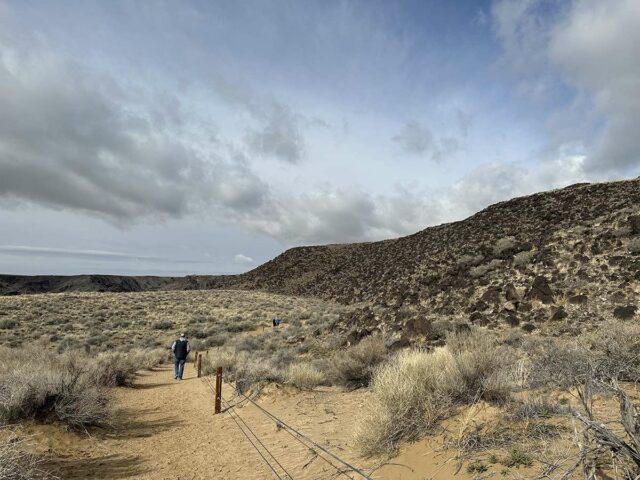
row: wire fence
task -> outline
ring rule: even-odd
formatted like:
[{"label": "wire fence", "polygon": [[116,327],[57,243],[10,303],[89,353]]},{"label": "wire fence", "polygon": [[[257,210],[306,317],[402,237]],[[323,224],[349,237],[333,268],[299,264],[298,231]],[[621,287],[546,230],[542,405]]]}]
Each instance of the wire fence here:
[{"label": "wire fence", "polygon": [[[235,407],[245,401],[250,403],[270,420],[275,422],[278,428],[285,431],[308,451],[312,451],[316,457],[328,464],[336,473],[330,478],[339,477],[344,477],[354,480],[361,478],[368,480],[373,480],[370,476],[358,468],[333,453],[329,450],[261,406],[248,396],[237,390],[230,382],[223,380],[226,384],[232,387],[240,399],[232,404],[221,398],[225,406],[223,412],[228,412],[233,421],[270,469],[276,478],[284,480],[294,480],[294,478],[240,415]],[[205,381],[215,397],[215,390],[209,379],[204,377]],[[306,466],[311,462],[307,462]]]}]

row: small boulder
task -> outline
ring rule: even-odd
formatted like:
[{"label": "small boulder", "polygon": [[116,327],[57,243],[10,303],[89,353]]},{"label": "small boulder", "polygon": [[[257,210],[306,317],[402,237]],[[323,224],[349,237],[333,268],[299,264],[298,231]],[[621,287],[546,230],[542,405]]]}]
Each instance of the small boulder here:
[{"label": "small boulder", "polygon": [[629,225],[631,229],[631,234],[636,235],[640,234],[640,215],[633,215],[628,218]]},{"label": "small boulder", "polygon": [[501,291],[499,287],[491,286],[485,291],[481,297],[481,301],[482,300],[488,303],[498,303],[500,300],[500,295]]},{"label": "small boulder", "polygon": [[636,315],[637,307],[633,305],[628,305],[626,306],[619,306],[614,309],[613,313],[614,317],[623,320],[627,320],[632,318]]},{"label": "small boulder", "polygon": [[518,311],[523,312],[530,312],[532,309],[532,304],[529,302],[520,302],[518,306]]},{"label": "small boulder", "polygon": [[431,329],[431,322],[423,317],[415,317],[408,320],[405,325],[405,329],[409,335],[426,335],[430,333]]},{"label": "small boulder", "polygon": [[505,286],[505,296],[507,300],[513,302],[517,302],[521,300],[520,295],[519,295],[517,290],[513,284],[511,283],[510,283]]},{"label": "small boulder", "polygon": [[489,321],[487,317],[483,314],[477,311],[472,313],[469,317],[470,322],[474,324],[475,325],[484,326],[488,325]]},{"label": "small boulder", "polygon": [[536,299],[546,304],[552,303],[554,299],[553,291],[552,291],[548,281],[545,276],[539,275],[534,279],[532,286],[527,294],[527,299]]},{"label": "small boulder", "polygon": [[551,312],[552,312],[550,319],[552,321],[558,321],[563,319],[567,317],[569,315],[568,314],[564,308],[564,307],[560,306],[555,308],[552,308]]}]

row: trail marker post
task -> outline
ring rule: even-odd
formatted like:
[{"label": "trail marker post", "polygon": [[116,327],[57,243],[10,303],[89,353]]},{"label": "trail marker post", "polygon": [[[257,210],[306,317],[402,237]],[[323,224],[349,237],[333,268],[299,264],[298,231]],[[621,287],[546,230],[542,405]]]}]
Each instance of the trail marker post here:
[{"label": "trail marker post", "polygon": [[214,413],[218,415],[221,411],[222,386],[222,367],[218,367],[216,371],[216,377],[215,400],[215,409]]},{"label": "trail marker post", "polygon": [[201,377],[202,365],[202,354],[200,354],[196,356],[196,363],[197,377],[199,378]]}]

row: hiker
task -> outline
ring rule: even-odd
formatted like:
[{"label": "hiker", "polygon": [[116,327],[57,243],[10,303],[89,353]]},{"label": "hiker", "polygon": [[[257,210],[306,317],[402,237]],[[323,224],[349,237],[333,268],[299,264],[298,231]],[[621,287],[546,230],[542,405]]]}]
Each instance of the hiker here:
[{"label": "hiker", "polygon": [[272,321],[273,327],[277,327],[276,326],[277,319],[275,318],[274,317]]},{"label": "hiker", "polygon": [[184,365],[187,357],[190,351],[190,346],[189,342],[186,337],[185,333],[181,333],[180,337],[173,344],[171,348],[174,355],[175,363],[175,379],[182,380],[184,369]]}]

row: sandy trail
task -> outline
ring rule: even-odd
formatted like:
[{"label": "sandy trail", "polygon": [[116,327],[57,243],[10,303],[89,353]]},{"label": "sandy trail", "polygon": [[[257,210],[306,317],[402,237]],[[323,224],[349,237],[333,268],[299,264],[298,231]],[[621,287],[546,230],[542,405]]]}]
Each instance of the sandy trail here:
[{"label": "sandy trail", "polygon": [[[32,435],[39,450],[49,453],[55,460],[48,465],[63,479],[163,479],[186,480],[190,479],[259,480],[277,478],[241,432],[229,412],[214,416],[214,397],[206,382],[195,377],[193,365],[187,364],[183,381],[174,380],[171,367],[139,374],[134,388],[114,388],[116,405],[122,413],[120,425],[113,431],[92,434],[90,438],[65,431],[56,426],[24,426],[24,433]],[[352,435],[356,414],[368,395],[366,391],[344,392],[328,388],[307,393],[273,385],[264,389],[258,401],[261,406],[345,460],[363,469],[372,469],[380,460],[359,458],[352,448]],[[275,456],[294,480],[317,480],[350,477],[337,475],[337,470],[266,417],[257,407],[245,401],[233,408]],[[446,479],[453,477],[453,466],[434,453],[425,454],[430,450],[426,445],[414,444],[389,465],[378,469],[372,479]],[[239,401],[231,387],[224,385],[222,396],[232,404]],[[287,478],[282,469],[276,466],[281,478]],[[350,478],[362,478],[351,473]]]}]

